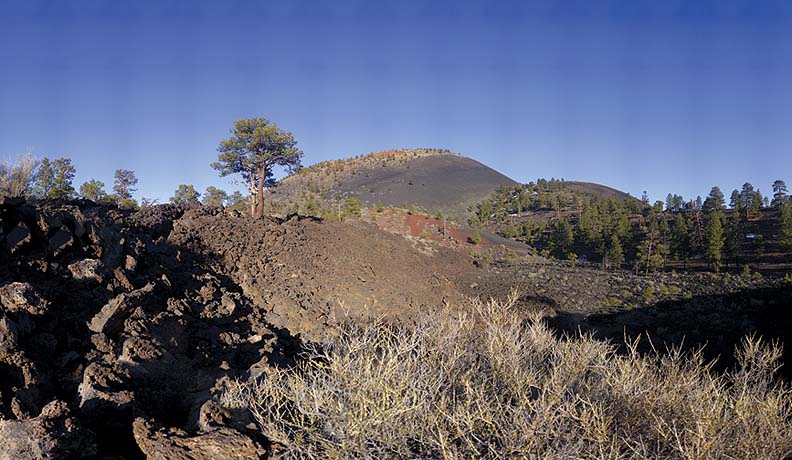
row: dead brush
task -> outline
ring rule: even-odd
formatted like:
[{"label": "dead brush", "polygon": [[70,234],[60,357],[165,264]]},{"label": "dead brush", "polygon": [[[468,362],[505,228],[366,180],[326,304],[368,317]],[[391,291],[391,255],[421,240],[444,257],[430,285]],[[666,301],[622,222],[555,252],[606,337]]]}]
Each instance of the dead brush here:
[{"label": "dead brush", "polygon": [[472,300],[463,308],[445,308],[427,315],[412,327],[398,327],[379,322],[364,325],[344,324],[328,345],[312,349],[314,356],[289,369],[270,369],[265,376],[253,382],[230,383],[222,399],[225,406],[250,409],[263,433],[273,442],[278,458],[294,459],[467,458],[510,459],[702,459],[783,459],[792,449],[792,400],[789,388],[775,379],[781,356],[780,346],[749,337],[738,352],[740,368],[724,374],[716,373],[699,353],[685,354],[678,350],[641,356],[633,345],[626,354],[617,354],[614,346],[586,335],[573,338],[555,336],[537,314],[525,321],[515,312],[514,301],[506,302]]}]

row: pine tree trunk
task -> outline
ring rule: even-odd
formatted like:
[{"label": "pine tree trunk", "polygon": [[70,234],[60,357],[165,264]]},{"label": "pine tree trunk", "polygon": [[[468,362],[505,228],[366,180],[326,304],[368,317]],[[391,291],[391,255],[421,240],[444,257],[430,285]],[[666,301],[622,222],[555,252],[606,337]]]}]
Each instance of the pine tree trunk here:
[{"label": "pine tree trunk", "polygon": [[249,186],[250,198],[249,197],[250,203],[249,202],[251,217],[256,217],[257,208],[258,200],[259,199],[256,192],[257,188],[255,181],[255,175],[251,173],[250,176],[250,182]]},{"label": "pine tree trunk", "polygon": [[260,169],[258,174],[257,195],[257,202],[256,217],[260,218],[264,216],[265,212],[264,197],[264,187],[266,179],[267,166],[265,162]]}]

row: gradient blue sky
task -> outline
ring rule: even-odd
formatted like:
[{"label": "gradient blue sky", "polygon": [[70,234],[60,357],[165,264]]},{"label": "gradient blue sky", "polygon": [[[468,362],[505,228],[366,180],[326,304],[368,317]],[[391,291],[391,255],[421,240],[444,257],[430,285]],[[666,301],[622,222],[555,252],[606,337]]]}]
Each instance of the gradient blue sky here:
[{"label": "gradient blue sky", "polygon": [[0,0],[0,157],[12,157],[30,147],[39,156],[70,156],[78,168],[77,183],[96,177],[109,185],[115,168],[135,169],[140,180],[138,196],[168,198],[179,182],[233,188],[208,166],[235,119],[266,115],[294,134],[305,153],[304,164],[384,149],[406,147],[443,147],[468,155],[522,181],[551,176],[604,183],[638,195],[644,190],[661,200],[669,190],[691,198],[717,184],[727,193],[749,180],[767,194],[774,178],[792,179],[792,2],[784,1],[482,1],[478,2],[380,1],[20,1]]}]

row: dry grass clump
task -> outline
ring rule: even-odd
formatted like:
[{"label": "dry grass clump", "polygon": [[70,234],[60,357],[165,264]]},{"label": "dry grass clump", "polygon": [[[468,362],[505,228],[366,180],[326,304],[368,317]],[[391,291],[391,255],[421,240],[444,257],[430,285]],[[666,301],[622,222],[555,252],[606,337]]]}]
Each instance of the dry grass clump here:
[{"label": "dry grass clump", "polygon": [[617,354],[614,346],[588,336],[558,339],[537,315],[524,322],[510,303],[472,301],[467,312],[447,309],[427,316],[414,327],[396,327],[382,323],[342,326],[336,339],[294,368],[273,370],[254,383],[231,383],[222,398],[227,406],[250,409],[263,433],[273,442],[279,458],[310,459],[440,458],[449,459],[483,458],[576,459],[782,459],[792,448],[792,402],[789,389],[774,379],[782,354],[779,346],[748,338],[739,352],[740,369],[718,375],[699,353],[685,354],[678,351],[641,356],[634,345],[627,354]]}]

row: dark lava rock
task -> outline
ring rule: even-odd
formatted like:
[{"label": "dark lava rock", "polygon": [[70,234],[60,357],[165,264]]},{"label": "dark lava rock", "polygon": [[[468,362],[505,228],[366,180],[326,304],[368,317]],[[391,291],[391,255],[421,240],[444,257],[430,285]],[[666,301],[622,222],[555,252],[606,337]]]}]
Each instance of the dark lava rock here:
[{"label": "dark lava rock", "polygon": [[133,391],[119,389],[129,380],[129,375],[121,369],[108,365],[94,362],[87,366],[83,374],[83,380],[78,389],[80,407],[83,412],[98,415],[104,415],[121,411],[128,411],[134,398]]},{"label": "dark lava rock", "polygon": [[167,430],[154,428],[152,423],[142,418],[136,418],[133,424],[133,432],[138,445],[149,460],[211,460],[215,459],[240,460],[252,460],[264,458],[266,451],[261,445],[249,437],[231,428],[221,427],[208,432],[192,436],[182,430],[173,429]]},{"label": "dark lava rock", "polygon": [[27,243],[31,242],[31,234],[29,229],[24,222],[19,222],[17,226],[6,236],[6,248],[9,252],[14,253]]},{"label": "dark lava rock", "polygon": [[0,287],[0,304],[6,312],[13,313],[23,311],[27,312],[33,315],[40,315],[45,313],[49,306],[49,302],[41,298],[29,283],[13,282]]},{"label": "dark lava rock", "polygon": [[52,254],[56,256],[61,254],[68,248],[74,244],[74,240],[71,231],[63,224],[58,231],[49,239],[49,249]]},{"label": "dark lava rock", "polygon": [[92,280],[101,283],[103,280],[102,271],[103,273],[103,265],[100,260],[87,258],[73,263],[67,267],[73,278],[79,280]]},{"label": "dark lava rock", "polygon": [[123,293],[114,298],[103,307],[100,312],[93,317],[88,325],[89,329],[94,332],[108,334],[120,331],[123,327],[123,322],[136,307],[135,301],[144,296],[151,293],[154,289],[154,283],[149,283],[144,287],[130,293]]},{"label": "dark lava rock", "polygon": [[66,403],[61,401],[52,401],[43,408],[40,415],[34,418],[22,421],[10,420],[0,420],[0,460],[18,460],[67,459],[89,457],[96,454],[96,448],[93,433],[84,429],[70,414]]}]

